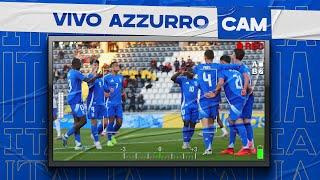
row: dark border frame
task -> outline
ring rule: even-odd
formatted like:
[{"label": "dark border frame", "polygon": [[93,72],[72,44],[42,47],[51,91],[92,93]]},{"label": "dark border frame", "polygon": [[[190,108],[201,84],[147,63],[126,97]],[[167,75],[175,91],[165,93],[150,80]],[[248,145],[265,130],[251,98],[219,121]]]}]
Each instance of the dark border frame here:
[{"label": "dark border frame", "polygon": [[[271,99],[270,94],[270,56],[269,49],[270,51],[269,41],[265,40],[226,40],[214,38],[200,37],[179,37],[157,36],[48,36],[48,108],[48,113],[49,125],[48,129],[49,133],[48,140],[48,163],[49,167],[269,167],[270,165],[270,103]],[[262,41],[265,43],[264,54],[264,68],[265,102],[265,126],[264,130],[265,135],[264,140],[264,160],[250,161],[53,161],[53,125],[52,108],[53,84],[52,80],[53,60],[53,41],[181,41],[239,41],[243,42],[250,41]]]}]

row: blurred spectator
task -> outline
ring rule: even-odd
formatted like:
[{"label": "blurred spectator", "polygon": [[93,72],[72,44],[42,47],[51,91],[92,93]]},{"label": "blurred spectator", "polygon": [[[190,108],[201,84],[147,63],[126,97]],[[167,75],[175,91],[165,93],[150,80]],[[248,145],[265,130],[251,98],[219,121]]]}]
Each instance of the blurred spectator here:
[{"label": "blurred spectator", "polygon": [[58,71],[59,77],[60,79],[64,79],[67,78],[67,74],[70,69],[70,66],[66,65],[65,64],[63,68],[59,73]]},{"label": "blurred spectator", "polygon": [[135,100],[136,102],[136,97],[134,93],[130,93],[129,100],[129,106],[128,110],[130,113],[132,109],[134,113],[136,111],[135,102],[136,104]]},{"label": "blurred spectator", "polygon": [[129,72],[128,68],[126,68],[120,73],[125,77],[129,77]]},{"label": "blurred spectator", "polygon": [[149,70],[146,75],[146,79],[148,82],[151,81],[152,77],[152,75]]},{"label": "blurred spectator", "polygon": [[63,51],[59,51],[58,54],[59,59],[64,59],[64,57],[65,53]]},{"label": "blurred spectator", "polygon": [[138,112],[142,112],[144,108],[144,104],[145,102],[144,98],[142,94],[140,94],[137,98],[138,107],[137,110]]},{"label": "blurred spectator", "polygon": [[180,61],[179,63],[178,58],[176,58],[176,60],[174,62],[175,72],[179,71],[180,65]]},{"label": "blurred spectator", "polygon": [[153,58],[150,63],[150,65],[151,69],[156,70],[157,68],[157,63],[156,59]]},{"label": "blurred spectator", "polygon": [[89,58],[90,62],[88,63],[92,64],[92,62],[97,61],[95,60],[99,60],[98,59],[96,55],[93,55]]},{"label": "blurred spectator", "polygon": [[146,80],[147,72],[147,71],[144,67],[140,72],[141,82],[144,84]]},{"label": "blurred spectator", "polygon": [[129,79],[131,80],[135,80],[136,79],[136,75],[138,75],[138,71],[134,69],[130,69],[129,72]]},{"label": "blurred spectator", "polygon": [[186,63],[186,66],[187,68],[195,66],[194,65],[194,63],[190,57],[189,55]]},{"label": "blurred spectator", "polygon": [[186,64],[186,63],[183,57],[181,60],[181,68],[184,68],[185,70]]},{"label": "blurred spectator", "polygon": [[160,64],[158,68],[160,70],[158,71],[164,72],[165,70],[165,66],[164,68],[163,64]]},{"label": "blurred spectator", "polygon": [[53,73],[54,77],[53,75],[54,79],[55,82],[60,76],[60,75],[59,71],[55,68],[54,67]]},{"label": "blurred spectator", "polygon": [[121,97],[122,99],[122,106],[123,110],[125,110],[126,98],[126,93],[122,93]]},{"label": "blurred spectator", "polygon": [[104,64],[102,67],[102,71],[103,75],[105,75],[109,73],[109,65],[108,64]]},{"label": "blurred spectator", "polygon": [[[82,63],[87,64],[91,62],[91,60],[95,59],[96,58],[92,58],[88,56],[82,56]],[[94,56],[93,55],[93,57],[94,57]]]},{"label": "blurred spectator", "polygon": [[63,70],[63,72],[67,74],[70,69],[70,66],[66,65],[64,65]]},{"label": "blurred spectator", "polygon": [[153,81],[157,81],[157,76],[155,71],[154,70],[151,74],[150,72],[151,76],[151,80]]},{"label": "blurred spectator", "polygon": [[58,42],[54,42],[54,47],[56,50],[59,46],[59,43]]},{"label": "blurred spectator", "polygon": [[123,86],[124,88],[128,87],[128,79],[126,78],[124,78],[123,82]]},{"label": "blurred spectator", "polygon": [[172,70],[172,66],[170,62],[167,62],[165,65],[165,72],[167,72],[167,73],[171,71]]},{"label": "blurred spectator", "polygon": [[133,85],[131,85],[130,88],[130,93],[135,93],[136,91],[136,87]]},{"label": "blurred spectator", "polygon": [[190,61],[192,61],[191,57],[189,55],[187,61],[187,62]]}]

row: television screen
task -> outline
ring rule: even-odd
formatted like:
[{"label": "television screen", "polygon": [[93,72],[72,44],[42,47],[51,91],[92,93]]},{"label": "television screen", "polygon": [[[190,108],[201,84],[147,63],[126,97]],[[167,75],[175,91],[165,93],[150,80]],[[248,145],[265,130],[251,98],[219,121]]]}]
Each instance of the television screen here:
[{"label": "television screen", "polygon": [[49,165],[54,166],[268,166],[269,162],[269,89],[269,48],[268,41],[221,40],[205,38],[187,37],[176,37],[120,36],[116,37],[98,36],[49,36],[49,43],[49,137]]}]

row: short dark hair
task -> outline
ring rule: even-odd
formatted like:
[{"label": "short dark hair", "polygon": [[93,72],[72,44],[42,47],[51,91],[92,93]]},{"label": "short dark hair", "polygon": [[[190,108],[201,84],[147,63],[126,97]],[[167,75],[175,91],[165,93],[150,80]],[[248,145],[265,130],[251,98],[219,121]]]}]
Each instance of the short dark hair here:
[{"label": "short dark hair", "polygon": [[214,59],[214,52],[211,50],[206,50],[204,54],[205,57],[209,59]]},{"label": "short dark hair", "polygon": [[93,59],[90,63],[91,65],[95,63],[99,64],[99,60],[95,59]]},{"label": "short dark hair", "polygon": [[241,61],[244,57],[245,55],[245,51],[242,49],[234,49],[234,51],[236,59],[237,59]]},{"label": "short dark hair", "polygon": [[110,67],[113,67],[114,63],[115,64],[119,62],[114,61],[110,63]]},{"label": "short dark hair", "polygon": [[71,65],[73,69],[77,69],[78,71],[81,67],[81,60],[78,58],[73,58]]},{"label": "short dark hair", "polygon": [[225,62],[229,64],[231,61],[231,57],[228,55],[224,55],[220,57],[220,60]]}]

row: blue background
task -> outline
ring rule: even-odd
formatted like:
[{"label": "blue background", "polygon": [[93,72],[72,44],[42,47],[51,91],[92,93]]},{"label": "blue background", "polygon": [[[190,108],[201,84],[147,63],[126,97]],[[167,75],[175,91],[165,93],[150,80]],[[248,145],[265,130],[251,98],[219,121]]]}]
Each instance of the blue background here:
[{"label": "blue background", "polygon": [[[0,32],[0,145],[0,179],[104,179],[196,179],[318,179],[318,172],[320,168],[318,155],[320,150],[319,135],[320,90],[318,70],[320,66],[319,56],[320,48],[320,41],[271,40],[270,56],[271,72],[271,164],[270,168],[132,168],[47,168],[47,49],[47,33],[30,33]],[[133,5],[200,6],[222,7],[247,6],[263,8],[298,9],[309,9],[315,10],[320,9],[320,2],[315,0],[269,0],[252,2],[252,0],[198,0],[194,1],[186,0],[137,0],[133,1],[121,0],[104,1],[96,0],[85,1],[75,0],[59,0],[54,3],[79,3]],[[53,2],[52,0],[36,1],[32,0],[27,2]],[[223,35],[218,38],[229,38]]]}]

